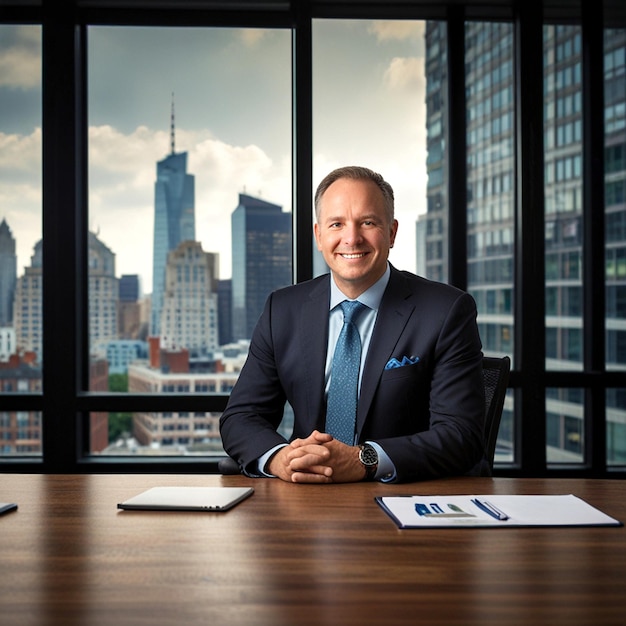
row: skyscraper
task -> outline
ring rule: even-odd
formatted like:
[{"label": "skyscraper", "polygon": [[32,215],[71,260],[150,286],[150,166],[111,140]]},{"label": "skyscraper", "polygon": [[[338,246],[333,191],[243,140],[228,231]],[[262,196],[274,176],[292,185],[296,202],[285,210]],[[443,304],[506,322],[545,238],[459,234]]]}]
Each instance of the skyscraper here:
[{"label": "skyscraper", "polygon": [[126,274],[121,276],[119,282],[119,298],[121,302],[137,302],[140,297],[140,276],[135,274],[131,275]]},{"label": "skyscraper", "polygon": [[16,244],[9,227],[4,218],[0,224],[0,327],[11,325],[13,318],[13,300],[17,277],[17,267]]},{"label": "skyscraper", "polygon": [[89,232],[89,327],[90,353],[92,357],[96,354],[103,358],[106,353],[106,343],[118,339],[118,324],[117,311],[119,295],[118,280],[115,275],[115,255],[93,232]]},{"label": "skyscraper", "polygon": [[218,327],[217,294],[218,254],[204,252],[199,242],[185,241],[168,254],[168,261],[166,271],[166,288],[164,293],[161,338],[161,346],[165,349],[174,350],[184,348],[188,350],[191,357],[202,357],[218,347]]},{"label": "skyscraper", "polygon": [[155,208],[153,254],[153,283],[150,333],[154,336],[160,335],[166,267],[168,253],[176,248],[182,241],[195,241],[195,180],[193,175],[187,173],[187,152],[175,153],[174,112],[172,103],[171,153],[165,158],[157,163],[157,179],[155,183]]},{"label": "skyscraper", "polygon": [[[513,354],[514,319],[515,213],[515,186],[514,27],[509,23],[468,22],[465,31],[465,92],[467,96],[467,156],[468,288],[477,301],[479,330],[486,354]],[[582,37],[579,25],[546,25],[543,32],[544,68],[538,75],[544,82],[544,141],[546,370],[581,370],[583,355],[583,228],[583,149]],[[625,142],[626,60],[624,31],[606,29],[604,39],[605,87],[605,207],[593,207],[606,213],[606,267],[607,369],[626,368],[626,263]],[[427,61],[428,211],[420,220],[418,245],[426,249],[425,275],[436,280],[447,280],[448,202],[447,146],[452,142],[447,124],[446,57],[437,51],[446,49],[446,28],[444,22],[427,22],[426,34]],[[580,462],[584,456],[585,436],[583,417],[584,390],[573,388],[553,388],[547,392],[547,457],[550,462]],[[607,456],[610,462],[622,462],[626,457],[626,403],[622,389],[607,390]],[[514,434],[511,411],[505,406],[498,443],[510,447]]]},{"label": "skyscraper", "polygon": [[232,279],[223,279],[218,281],[218,327],[219,345],[224,345],[233,342],[232,325]]},{"label": "skyscraper", "polygon": [[15,293],[14,322],[16,338],[16,353],[33,352],[36,356],[38,363],[42,362],[43,337],[42,308],[42,239],[35,244],[30,266],[24,268],[24,274],[17,280]]},{"label": "skyscraper", "polygon": [[142,335],[145,337],[147,330],[142,322],[141,315],[141,310],[142,304],[139,299],[141,290],[140,285],[140,279],[138,275],[122,275],[119,280],[118,323],[118,334],[120,339],[138,339]]},{"label": "skyscraper", "polygon": [[[89,349],[92,356],[96,353],[104,354],[107,342],[117,339],[117,322],[118,280],[115,276],[115,255],[92,231],[88,233],[89,276]],[[17,280],[15,295],[15,319],[16,349],[18,353],[29,352],[35,353],[40,363],[42,359],[43,338],[42,305],[43,288],[42,277],[43,242],[40,240],[35,244],[30,267],[25,267],[23,275]]]},{"label": "skyscraper", "polygon": [[239,194],[239,204],[231,216],[232,230],[232,296],[233,340],[249,339],[263,308],[267,296],[275,289],[292,284],[292,227],[291,214],[282,212],[282,207],[244,194]]}]

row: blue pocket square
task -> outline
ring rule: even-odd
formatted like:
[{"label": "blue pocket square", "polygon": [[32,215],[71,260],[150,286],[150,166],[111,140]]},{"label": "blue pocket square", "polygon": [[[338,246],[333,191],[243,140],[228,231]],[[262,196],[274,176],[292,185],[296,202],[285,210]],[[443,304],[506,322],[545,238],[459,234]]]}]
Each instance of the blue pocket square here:
[{"label": "blue pocket square", "polygon": [[419,357],[413,356],[410,357],[404,356],[401,361],[395,358],[395,357],[390,359],[385,366],[385,370],[397,368],[409,365],[412,365],[416,363],[420,360]]}]

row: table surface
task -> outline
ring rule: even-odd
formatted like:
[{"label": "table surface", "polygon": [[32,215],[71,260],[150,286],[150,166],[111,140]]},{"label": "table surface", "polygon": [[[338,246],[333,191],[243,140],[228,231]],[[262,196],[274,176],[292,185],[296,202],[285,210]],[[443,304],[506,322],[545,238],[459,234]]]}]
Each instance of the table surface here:
[{"label": "table surface", "polygon": [[[212,626],[414,624],[584,625],[626,624],[626,527],[455,529],[400,530],[374,501],[376,495],[519,494],[575,494],[620,521],[626,521],[626,482],[618,480],[562,479],[455,478],[402,485],[367,483],[317,486],[288,484],[277,480],[215,475],[0,475],[0,502],[17,501],[19,510],[0,516],[0,625],[61,625],[204,624]],[[226,513],[118,511],[117,503],[151,487],[161,485],[254,486],[254,495]]]}]

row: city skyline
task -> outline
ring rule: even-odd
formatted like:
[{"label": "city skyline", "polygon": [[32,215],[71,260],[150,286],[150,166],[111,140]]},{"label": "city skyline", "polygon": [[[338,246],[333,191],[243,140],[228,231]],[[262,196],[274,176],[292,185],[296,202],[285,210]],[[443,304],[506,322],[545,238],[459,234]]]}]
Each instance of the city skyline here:
[{"label": "city skyline", "polygon": [[[231,278],[230,237],[230,216],[237,206],[238,193],[245,193],[279,205],[291,213],[291,43],[289,30],[189,29],[89,27],[89,227],[116,254],[116,275],[139,274],[144,294],[152,288],[152,233],[156,164],[169,153],[171,96],[175,93],[176,121],[176,152],[189,152],[188,172],[196,177],[197,238],[205,251],[220,254],[221,278]],[[425,144],[422,22],[316,22],[314,30],[314,149],[314,185],[334,167],[354,161],[380,171],[395,189],[400,232],[390,260],[402,269],[415,270],[415,220],[425,209]],[[8,57],[19,71],[0,73],[0,103],[3,112],[0,127],[0,218],[5,218],[16,238],[19,276],[28,267],[35,243],[41,238],[40,28],[3,26],[0,42],[0,68]],[[346,45],[340,31],[349,31],[352,44]],[[345,62],[331,63],[338,54]]]}]

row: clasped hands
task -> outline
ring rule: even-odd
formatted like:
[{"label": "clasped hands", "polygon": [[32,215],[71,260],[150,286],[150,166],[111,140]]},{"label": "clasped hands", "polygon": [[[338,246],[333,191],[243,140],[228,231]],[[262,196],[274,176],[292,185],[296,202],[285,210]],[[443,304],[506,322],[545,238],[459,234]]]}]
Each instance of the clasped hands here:
[{"label": "clasped hands", "polygon": [[267,470],[273,475],[288,482],[305,483],[322,483],[355,482],[363,480],[365,476],[365,469],[359,459],[359,446],[350,446],[334,438],[329,434],[315,430],[308,437],[301,439],[296,439],[276,452],[267,464]]}]

